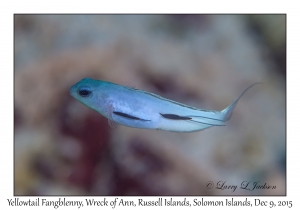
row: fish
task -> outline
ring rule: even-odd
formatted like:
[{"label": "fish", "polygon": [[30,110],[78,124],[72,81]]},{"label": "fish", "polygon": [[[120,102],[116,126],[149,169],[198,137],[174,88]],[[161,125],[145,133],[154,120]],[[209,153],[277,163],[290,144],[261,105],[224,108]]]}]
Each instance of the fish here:
[{"label": "fish", "polygon": [[245,92],[258,83],[254,83],[244,90],[237,99],[233,101],[230,105],[221,111],[213,110],[201,109],[194,107],[165,98],[153,93],[127,86],[116,84],[106,81],[84,78],[70,88],[70,95],[83,104],[99,113],[108,119],[109,123],[113,128],[115,124],[119,124],[130,127],[144,129],[150,129],[163,130],[177,132],[192,132],[199,131],[216,126],[225,126],[225,123],[231,118],[233,111],[239,100],[245,93]]}]

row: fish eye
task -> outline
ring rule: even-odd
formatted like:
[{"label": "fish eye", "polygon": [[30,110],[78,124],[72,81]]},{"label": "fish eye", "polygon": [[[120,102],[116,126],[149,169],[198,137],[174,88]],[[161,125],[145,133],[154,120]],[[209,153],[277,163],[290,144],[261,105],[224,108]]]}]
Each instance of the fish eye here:
[{"label": "fish eye", "polygon": [[82,87],[78,89],[78,94],[83,97],[88,97],[92,95],[92,92],[89,87]]}]

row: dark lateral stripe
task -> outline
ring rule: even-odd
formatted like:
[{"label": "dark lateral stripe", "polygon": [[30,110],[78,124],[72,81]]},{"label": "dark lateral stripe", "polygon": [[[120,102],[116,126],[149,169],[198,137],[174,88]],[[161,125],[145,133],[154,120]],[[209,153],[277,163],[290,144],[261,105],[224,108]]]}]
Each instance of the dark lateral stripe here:
[{"label": "dark lateral stripe", "polygon": [[193,120],[190,121],[203,124],[214,126],[226,126],[224,125],[216,124],[212,124],[208,123],[200,122]]},{"label": "dark lateral stripe", "polygon": [[201,116],[186,116],[189,117],[197,117],[209,119],[218,121],[222,122],[226,122],[223,120],[212,118]]},{"label": "dark lateral stripe", "polygon": [[163,116],[165,118],[175,120],[189,120],[196,123],[198,123],[214,126],[225,126],[223,125],[217,124],[213,124],[201,122],[193,120],[193,118],[189,117],[183,117],[178,115],[172,114],[161,114],[160,112],[161,116]]},{"label": "dark lateral stripe", "polygon": [[132,116],[125,113],[119,112],[112,112],[115,114],[123,117],[126,118],[134,120],[149,121],[151,120],[147,120]]},{"label": "dark lateral stripe", "polygon": [[187,117],[183,117],[178,115],[172,114],[161,114],[161,113],[159,114],[165,118],[175,120],[190,120],[193,118]]}]

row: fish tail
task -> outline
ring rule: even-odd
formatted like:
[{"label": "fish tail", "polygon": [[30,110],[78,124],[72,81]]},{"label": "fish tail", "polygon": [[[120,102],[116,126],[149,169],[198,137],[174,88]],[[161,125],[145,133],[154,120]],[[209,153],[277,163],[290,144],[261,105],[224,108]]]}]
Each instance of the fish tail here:
[{"label": "fish tail", "polygon": [[227,107],[223,110],[221,111],[222,117],[222,118],[224,121],[228,121],[231,118],[233,111],[239,100],[245,93],[248,90],[252,87],[257,84],[263,84],[259,82],[258,82],[256,83],[255,83],[251,85],[243,91],[239,97]]}]

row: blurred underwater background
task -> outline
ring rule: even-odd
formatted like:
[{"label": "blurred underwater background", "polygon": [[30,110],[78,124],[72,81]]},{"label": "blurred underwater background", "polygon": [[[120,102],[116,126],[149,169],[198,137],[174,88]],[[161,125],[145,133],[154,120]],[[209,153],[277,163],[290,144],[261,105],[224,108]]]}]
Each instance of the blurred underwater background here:
[{"label": "blurred underwater background", "polygon": [[[286,195],[286,15],[280,15],[23,15],[14,15],[14,191],[15,195],[174,195]],[[252,88],[241,99],[226,126],[210,128],[199,132],[187,133],[180,133],[157,130],[148,130],[132,128],[119,125],[115,128],[110,127],[106,118],[85,106],[70,96],[69,91],[70,87],[85,77],[113,82],[118,84],[127,85],[160,95],[166,98],[203,109],[222,110],[238,97],[245,88],[258,81],[264,84]],[[256,181],[260,185],[277,187],[250,190]],[[249,184],[249,190],[240,188],[245,181]],[[235,192],[229,187],[233,185],[237,186]]]}]

